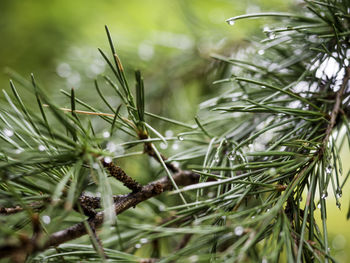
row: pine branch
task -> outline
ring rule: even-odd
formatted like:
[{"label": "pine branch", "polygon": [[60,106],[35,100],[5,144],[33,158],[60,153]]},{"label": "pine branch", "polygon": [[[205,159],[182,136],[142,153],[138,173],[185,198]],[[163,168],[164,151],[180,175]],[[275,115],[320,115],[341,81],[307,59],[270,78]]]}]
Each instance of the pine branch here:
[{"label": "pine branch", "polygon": [[24,210],[23,209],[22,207],[17,205],[18,206],[12,207],[0,207],[0,214],[7,215],[20,212]]},{"label": "pine branch", "polygon": [[112,162],[108,163],[104,161],[102,162],[105,168],[106,167],[112,177],[113,177],[121,182],[128,188],[133,192],[137,192],[141,190],[142,189],[142,185],[137,182],[126,174],[120,167],[116,165]]},{"label": "pine branch", "polygon": [[[162,192],[172,190],[173,186],[169,178],[167,176],[143,186],[140,191],[128,194],[118,198],[114,205],[114,212],[118,215],[127,210],[148,199],[161,194]],[[50,247],[54,247],[87,234],[87,230],[83,221],[66,229],[57,232],[50,235],[46,243],[42,246],[35,244],[29,247],[26,253],[32,253],[45,250]],[[194,184],[198,182],[199,178],[198,174],[188,171],[181,171],[173,175],[173,178],[178,185],[183,186]],[[0,247],[0,258],[8,257],[27,249],[22,246],[11,246],[7,245],[7,246]],[[100,227],[102,225],[104,218],[104,212],[98,212],[95,216],[88,219],[88,223],[96,228]]]},{"label": "pine branch", "polygon": [[[22,257],[59,245],[63,254],[66,250],[62,244],[89,233],[94,249],[88,248],[95,257],[106,258],[111,255],[102,245],[104,232],[98,237],[96,231],[105,221],[113,216],[109,208],[113,207],[117,215],[165,191],[172,190],[182,198],[183,203],[166,209],[166,218],[155,223],[151,212],[148,220],[153,226],[147,225],[144,215],[126,219],[121,215],[118,221],[116,241],[105,241],[106,247],[111,247],[113,242],[119,242],[120,250],[132,251],[150,240],[155,243],[151,256],[159,257],[159,236],[170,242],[178,241],[174,233],[183,237],[165,261],[176,261],[198,254],[198,261],[231,259],[243,261],[279,261],[282,254],[290,262],[333,260],[328,248],[326,197],[328,188],[332,187],[338,208],[342,189],[350,173],[341,182],[340,133],[334,130],[344,125],[350,140],[350,127],[346,118],[348,113],[350,69],[347,59],[349,36],[348,4],[322,0],[305,3],[313,15],[298,15],[266,13],[234,17],[227,21],[231,24],[243,18],[270,16],[288,21],[288,26],[265,30],[267,39],[257,44],[262,50],[252,54],[244,54],[246,60],[214,56],[225,64],[221,77],[214,85],[220,85],[220,95],[201,104],[195,127],[145,112],[145,85],[140,72],[136,71],[136,93],[130,89],[121,61],[115,51],[110,33],[106,27],[115,67],[104,52],[100,51],[116,78],[116,83],[106,78],[125,106],[124,112],[115,111],[96,80],[95,85],[99,96],[112,113],[105,113],[77,98],[73,89],[70,94],[71,109],[54,106],[33,82],[42,116],[38,117],[25,106],[15,87],[11,81],[15,103],[4,93],[15,114],[7,111],[0,118],[6,124],[0,135],[8,145],[2,156],[2,192],[5,198],[12,197],[20,206],[0,208],[0,213],[8,215],[23,211],[33,214],[30,202],[43,199],[42,194],[54,205],[46,209],[49,218],[60,219],[55,212],[62,211],[62,202],[89,218],[58,232],[57,225],[51,224],[49,230],[53,233],[44,239],[37,213],[32,219],[33,236],[22,237],[19,244],[0,247],[0,257]],[[115,163],[102,160],[136,155],[146,154],[160,163],[167,176],[143,186],[130,177]],[[165,144],[177,138],[166,138],[147,121],[146,115],[192,130],[177,134],[187,138],[177,153],[168,159],[158,151],[156,142],[161,141]],[[98,116],[111,125],[102,137],[96,134],[90,119],[88,125],[78,115],[91,117]],[[128,195],[114,195],[106,171],[132,191]],[[43,108],[47,104],[61,128],[52,130]],[[113,144],[113,132],[123,132],[122,154],[117,153],[117,146]],[[149,209],[159,212],[167,201],[154,199]],[[315,219],[316,207],[320,208],[323,232],[319,230]],[[324,69],[330,61],[340,69],[330,74]],[[176,159],[196,171],[183,170],[175,165]],[[125,240],[124,236],[131,227],[136,233],[132,240]],[[102,197],[94,197],[83,193],[92,189],[101,193]],[[14,223],[5,222],[11,227],[21,228],[26,223],[18,222]],[[123,152],[143,145],[143,152]],[[76,110],[75,102],[82,105],[90,111]],[[39,255],[59,257],[48,251]],[[14,149],[23,149],[23,155],[15,153]],[[129,210],[128,214],[137,215],[138,211]],[[184,198],[182,192],[192,192]],[[45,200],[38,203],[45,208]],[[70,251],[78,252],[78,245]],[[306,203],[301,200],[306,192]],[[33,153],[30,158],[24,154]]]},{"label": "pine branch", "polygon": [[350,67],[346,67],[345,70],[345,75],[343,78],[343,80],[339,90],[336,93],[335,101],[332,112],[331,111],[330,118],[331,116],[330,121],[325,133],[326,135],[324,139],[323,140],[323,146],[321,149],[322,154],[330,137],[334,127],[336,125],[336,121],[339,113],[341,111],[342,103],[342,98],[345,91],[348,85],[348,84],[350,77]]},{"label": "pine branch", "polygon": [[[21,212],[25,210],[26,209],[21,206],[17,205],[14,207],[0,207],[0,215],[9,215]],[[49,201],[47,200],[46,200],[42,202],[34,202],[27,205],[28,207],[29,208],[35,210],[33,211],[39,210],[44,207],[45,202]]]}]

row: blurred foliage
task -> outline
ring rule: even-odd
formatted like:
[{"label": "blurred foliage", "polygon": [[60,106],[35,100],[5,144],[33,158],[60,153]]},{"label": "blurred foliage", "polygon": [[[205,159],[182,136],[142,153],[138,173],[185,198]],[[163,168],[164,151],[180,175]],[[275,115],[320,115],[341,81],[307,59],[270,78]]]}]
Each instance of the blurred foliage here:
[{"label": "blurred foliage", "polygon": [[[53,91],[58,88],[83,86],[88,90],[92,85],[92,81],[86,81],[87,77],[93,77],[93,73],[88,67],[89,63],[93,64],[96,57],[100,57],[95,46],[105,47],[103,27],[106,23],[111,30],[119,52],[127,63],[126,68],[137,68],[143,71],[147,82],[151,83],[148,94],[152,97],[155,93],[159,96],[163,96],[167,89],[177,89],[176,94],[194,105],[199,101],[197,95],[206,91],[198,88],[198,83],[193,82],[194,74],[203,75],[210,64],[208,59],[211,52],[221,48],[232,49],[234,40],[238,45],[243,36],[261,32],[262,22],[248,23],[239,29],[229,28],[224,21],[228,17],[249,11],[270,10],[278,6],[280,10],[286,10],[290,1],[225,1],[221,0],[201,1],[135,1],[93,1],[88,4],[84,1],[54,0],[49,3],[43,0],[31,1],[20,1],[2,0],[0,4],[0,54],[1,58],[0,67],[2,71],[7,67],[15,70],[23,76],[28,76],[33,71],[46,88]],[[74,69],[66,83],[57,76],[56,68],[62,63],[67,63]],[[1,73],[0,84],[2,88],[8,88],[8,76]],[[177,92],[184,84],[190,87],[187,91]],[[189,113],[189,107],[184,106],[183,112]],[[169,102],[164,100],[165,105]]]}]

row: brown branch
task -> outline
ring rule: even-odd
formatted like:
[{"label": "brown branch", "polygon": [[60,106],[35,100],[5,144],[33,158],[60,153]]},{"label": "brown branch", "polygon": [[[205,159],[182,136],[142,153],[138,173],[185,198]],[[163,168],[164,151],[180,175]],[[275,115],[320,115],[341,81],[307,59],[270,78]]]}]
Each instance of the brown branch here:
[{"label": "brown branch", "polygon": [[[158,195],[165,191],[173,189],[173,185],[167,176],[143,186],[140,191],[121,196],[114,197],[115,201],[114,205],[115,213],[119,214],[150,198]],[[32,253],[45,250],[50,247],[54,247],[87,234],[87,231],[84,222],[80,222],[66,229],[51,234],[47,239],[46,243],[39,247],[37,246],[33,247],[31,246],[27,253]],[[199,179],[199,175],[190,171],[181,171],[173,175],[173,178],[178,186],[184,186],[197,183]],[[26,248],[20,245],[12,246],[0,246],[0,258],[8,257],[26,249]],[[104,218],[104,212],[98,212],[95,216],[88,219],[88,223],[96,228],[100,227],[102,225]]]},{"label": "brown branch", "polygon": [[[104,250],[102,242],[98,236],[97,234],[95,225],[90,224],[89,226],[92,232],[92,236],[90,237],[92,242],[93,247],[94,247],[97,253],[105,259],[107,259],[108,258]],[[93,239],[97,242],[93,242],[92,238]]]},{"label": "brown branch", "polygon": [[345,68],[345,73],[340,89],[336,92],[335,103],[332,110],[330,117],[331,117],[325,133],[326,135],[323,140],[323,145],[321,149],[320,153],[323,154],[330,136],[334,127],[336,124],[336,120],[341,109],[342,103],[342,97],[345,91],[349,81],[350,77],[350,67]]},{"label": "brown branch", "polygon": [[[78,200],[80,205],[83,210],[84,214],[88,216],[92,216],[96,214],[97,213],[93,210],[96,209],[101,208],[101,198],[92,196],[86,195],[82,193]],[[25,211],[25,208],[22,207],[18,205],[17,205],[13,207],[0,207],[0,215],[4,216],[13,214]],[[45,203],[49,203],[50,199],[49,198],[43,201],[39,201],[28,204],[28,208],[32,209],[35,211],[39,210],[45,206]],[[113,195],[113,202],[117,202],[121,199],[125,197],[127,195]],[[78,207],[77,205],[73,207],[77,211],[78,211]]]},{"label": "brown branch", "polygon": [[[108,163],[103,160],[102,159],[102,164],[108,171],[110,175],[119,181],[123,183],[123,185],[130,189],[134,193],[139,191],[142,189],[142,185],[137,182],[129,176],[118,166],[112,162]],[[87,196],[83,194],[79,197],[79,203],[85,215],[92,217],[96,215],[96,213],[95,209],[97,208],[101,208],[100,202],[100,198],[98,197]],[[118,202],[116,201],[121,197],[119,196],[113,196],[114,202]],[[77,209],[77,205],[75,208]]]},{"label": "brown branch", "polygon": [[[140,203],[148,199],[158,195],[165,191],[171,190],[173,186],[170,180],[167,176],[150,183],[145,186],[140,186],[123,172],[118,169],[110,168],[110,173],[114,173],[118,174],[117,179],[121,181],[130,183],[128,187],[134,191],[130,194],[114,197],[115,203],[114,205],[115,213],[119,214]],[[66,229],[54,233],[48,237],[46,243],[40,246],[26,242],[26,246],[22,245],[8,245],[0,247],[0,258],[26,253],[27,254],[45,250],[50,247],[54,247],[87,234],[87,230],[83,221]],[[323,154],[327,143],[336,124],[336,120],[341,109],[342,103],[342,98],[348,84],[350,77],[350,68],[347,68],[341,87],[336,93],[335,103],[330,115],[330,120],[325,133],[326,134],[323,140],[323,145],[318,152],[319,156]],[[178,186],[184,186],[197,183],[199,179],[199,175],[189,171],[183,171],[176,167],[171,163],[167,163],[167,167],[174,172],[173,178]],[[88,219],[88,223],[96,228],[102,225],[104,218],[104,212],[99,212]],[[151,143],[145,143],[145,153],[159,161],[160,161],[154,151]],[[99,199],[84,197],[86,199],[82,202],[91,202],[90,207],[100,207]],[[2,208],[2,211],[12,211],[11,209]],[[20,207],[15,207],[13,211],[20,210]],[[167,159],[161,156],[164,161]],[[107,170],[111,166],[106,166]],[[138,189],[137,191],[133,189]]]},{"label": "brown branch", "polygon": [[[151,142],[145,142],[144,145],[144,153],[148,154],[149,156],[153,158],[158,162],[160,163],[161,161],[158,157],[154,150],[153,145]],[[174,173],[176,173],[180,172],[180,168],[179,168],[173,163],[166,162],[167,158],[164,155],[160,154],[160,156],[169,170]],[[138,133],[139,139],[142,140],[149,139],[147,132],[144,132],[142,131]]]},{"label": "brown branch", "polygon": [[134,192],[137,192],[141,190],[142,189],[142,185],[137,182],[129,176],[118,166],[113,163],[114,162],[107,163],[104,161],[102,161],[103,166],[107,169],[111,176],[122,182],[124,186],[125,186]]},{"label": "brown branch", "polygon": [[5,215],[7,215],[17,213],[23,211],[23,208],[17,205],[18,206],[12,207],[0,207],[0,214]]},{"label": "brown branch", "polygon": [[[0,207],[0,215],[9,215],[21,212],[25,210],[26,209],[18,205],[14,206],[16,207]],[[39,210],[42,208],[43,208],[45,202],[47,202],[47,200],[42,201],[44,202],[38,202],[38,201],[28,204],[28,208],[34,209],[35,210]]]},{"label": "brown branch", "polygon": [[[153,158],[160,163],[161,162],[155,152],[153,148],[152,143],[148,142],[147,141],[144,145],[144,152],[148,154],[149,156]],[[174,173],[178,173],[180,170],[174,163],[166,162],[167,160],[167,158],[161,154],[160,155],[161,157],[167,167],[170,171]],[[142,137],[139,138],[142,139]],[[145,139],[144,137],[143,139]]]},{"label": "brown branch", "polygon": [[[337,119],[339,114],[340,113],[344,114],[342,108],[342,102],[344,93],[348,85],[350,78],[350,67],[345,68],[345,74],[341,85],[339,90],[335,94],[335,102],[332,110],[330,114],[330,119],[325,132],[325,136],[322,141],[322,145],[310,160],[308,165],[305,166],[294,178],[292,182],[292,188],[296,186],[294,185],[297,181],[309,167],[311,165],[312,165],[314,160],[320,160],[324,154],[325,150],[326,150],[328,141],[331,135],[333,130],[337,123]],[[284,211],[287,216],[293,229],[294,231],[293,222],[297,220],[293,212],[293,199],[288,199],[287,204]],[[295,256],[298,254],[299,240],[296,236],[292,230],[291,234],[294,241],[293,244],[293,252]],[[300,210],[301,217],[303,217],[304,210]],[[311,202],[308,199],[307,202]]]},{"label": "brown branch", "polygon": [[100,202],[101,201],[99,197],[88,196],[84,194],[81,194],[78,200],[78,205],[77,203],[74,207],[75,210],[79,212],[79,204],[83,212],[86,216],[92,217],[96,215],[96,213],[95,209],[101,207]]}]

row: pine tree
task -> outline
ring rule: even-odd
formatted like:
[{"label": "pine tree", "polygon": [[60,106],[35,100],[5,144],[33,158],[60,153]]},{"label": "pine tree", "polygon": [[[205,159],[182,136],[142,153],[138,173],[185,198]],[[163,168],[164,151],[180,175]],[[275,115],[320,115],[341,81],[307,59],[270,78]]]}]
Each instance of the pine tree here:
[{"label": "pine tree", "polygon": [[[269,13],[249,14],[227,19],[228,24],[238,26],[240,19],[272,17],[276,23],[264,28],[266,38],[261,41],[252,42],[247,49],[231,56],[212,55],[221,65],[217,70],[218,80],[213,83],[218,95],[202,103],[192,125],[145,111],[145,95],[146,91],[140,71],[135,72],[135,93],[129,83],[107,27],[106,30],[112,56],[99,49],[114,75],[102,77],[123,103],[114,109],[102,92],[100,80],[95,82],[98,97],[110,112],[102,112],[96,103],[90,104],[75,96],[75,90],[63,94],[70,98],[71,108],[62,108],[50,99],[32,76],[30,81],[15,75],[10,83],[12,95],[3,92],[9,104],[1,106],[1,126],[0,241],[0,257],[16,262],[220,262],[322,262],[335,261],[329,250],[326,201],[328,189],[332,189],[339,209],[343,187],[349,175],[349,171],[343,171],[339,151],[350,142],[349,109],[349,66],[350,4],[349,0],[309,0],[295,13]],[[125,172],[119,162],[120,157],[134,163],[139,154],[157,162],[153,177],[143,185],[132,175]],[[25,105],[18,92],[17,84],[35,94],[38,111]],[[182,145],[177,154],[168,157],[163,154],[160,147],[174,142]],[[163,136],[156,127],[162,122],[179,130],[177,136]],[[115,182],[122,183],[129,193],[121,195],[113,191]],[[315,221],[317,210],[321,213],[321,225]],[[95,123],[104,127],[102,132],[98,132]],[[123,143],[114,143],[118,137]]]}]

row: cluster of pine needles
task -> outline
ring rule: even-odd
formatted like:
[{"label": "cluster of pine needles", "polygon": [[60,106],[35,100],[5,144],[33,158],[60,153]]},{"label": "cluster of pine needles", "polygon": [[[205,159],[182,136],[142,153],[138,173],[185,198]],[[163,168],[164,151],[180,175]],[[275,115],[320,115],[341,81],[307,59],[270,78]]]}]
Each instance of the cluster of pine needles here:
[{"label": "cluster of pine needles", "polygon": [[[231,25],[238,26],[241,19],[269,17],[278,22],[264,29],[266,38],[258,42],[252,42],[242,57],[213,55],[223,66],[219,79],[212,84],[219,94],[201,104],[192,125],[145,111],[145,95],[146,89],[140,71],[135,71],[135,93],[131,88],[107,27],[106,31],[111,50],[111,57],[99,49],[113,76],[101,76],[95,83],[97,93],[107,112],[76,97],[74,89],[70,92],[62,91],[70,100],[70,109],[54,104],[32,75],[29,81],[12,73],[11,95],[3,91],[8,104],[0,107],[1,132],[0,175],[0,257],[9,258],[14,262],[75,262],[79,260],[101,262],[226,262],[314,262],[335,261],[329,248],[326,199],[329,191],[334,195],[336,206],[341,207],[341,197],[349,172],[342,169],[340,152],[348,147],[350,141],[349,110],[350,90],[349,42],[350,30],[350,2],[346,0],[308,0],[298,13],[263,13],[243,15],[226,20]],[[135,175],[126,173],[119,163],[121,157],[126,162],[136,162],[141,155],[156,161],[160,174],[153,168],[154,178],[142,184],[135,179]],[[28,107],[21,98],[17,85],[29,90],[36,100],[38,108]],[[122,104],[115,108],[105,96],[101,84],[103,78],[104,87],[113,90]],[[172,156],[165,156],[160,146],[175,142],[182,146]],[[153,123],[174,127],[178,132],[176,136],[164,136]],[[128,191],[123,194],[114,192],[113,181],[122,183]],[[320,226],[316,221],[317,214],[321,215]]]}]

